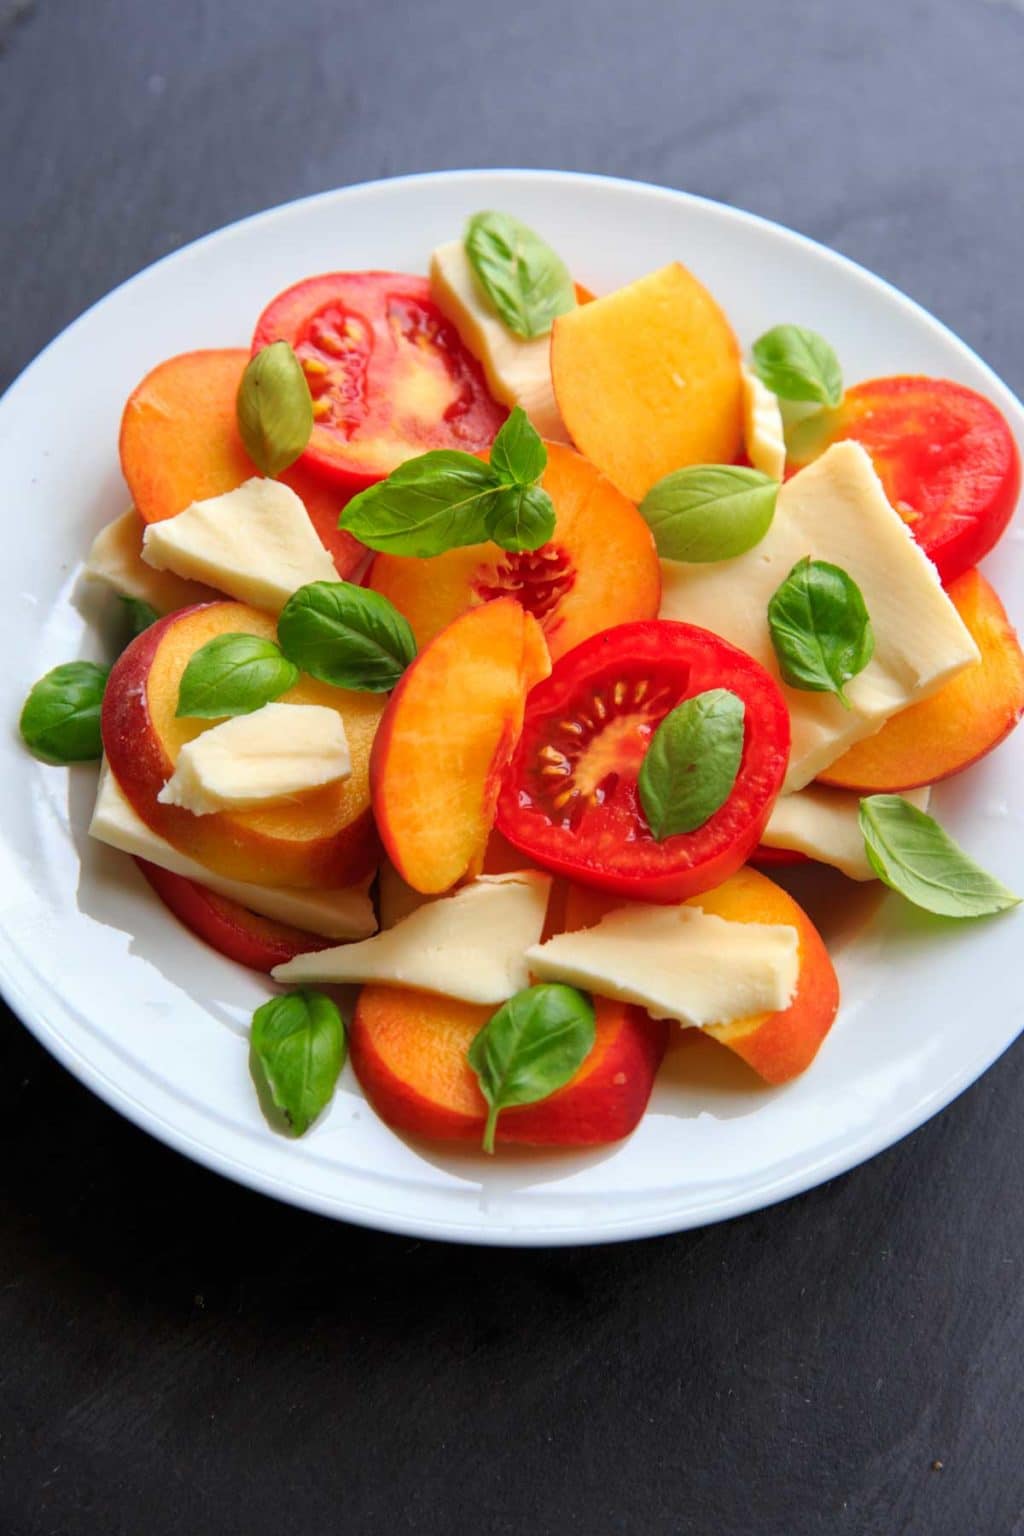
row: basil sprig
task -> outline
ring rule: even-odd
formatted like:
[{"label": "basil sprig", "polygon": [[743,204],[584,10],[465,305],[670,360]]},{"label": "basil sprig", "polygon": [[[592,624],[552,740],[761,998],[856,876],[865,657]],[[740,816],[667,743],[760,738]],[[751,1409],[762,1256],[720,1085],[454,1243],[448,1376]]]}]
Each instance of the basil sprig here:
[{"label": "basil sprig", "polygon": [[511,215],[486,210],[471,217],[465,233],[465,252],[485,297],[508,330],[527,340],[548,334],[556,317],[575,307],[575,290],[570,274],[560,257],[529,227]]},{"label": "basil sprig", "polygon": [[499,1008],[473,1040],[467,1056],[489,1108],[483,1140],[483,1151],[493,1153],[497,1120],[502,1109],[544,1100],[573,1077],[593,1047],[595,1035],[594,1005],[578,990],[560,983],[539,984],[523,990]]},{"label": "basil sprig", "polygon": [[101,735],[101,707],[109,668],[90,661],[78,661],[56,666],[33,686],[22,709],[19,726],[25,744],[34,756],[47,763],[60,764],[100,759],[103,751]]},{"label": "basil sprig", "polygon": [[261,349],[248,363],[241,379],[236,401],[236,412],[239,431],[248,456],[264,475],[275,477],[295,462],[308,445],[313,425],[312,402],[306,376],[288,341],[278,340]]},{"label": "basil sprig", "polygon": [[547,493],[537,484],[548,458],[542,441],[521,407],[515,407],[495,438],[489,463],[457,450],[434,450],[400,464],[387,478],[354,497],[343,510],[338,524],[373,550],[430,559],[451,549],[492,540],[508,550],[535,550],[550,539],[555,523],[554,507]]},{"label": "basil sprig", "polygon": [[192,655],[181,677],[177,713],[179,717],[215,719],[251,713],[283,694],[298,681],[298,670],[272,641],[247,633],[231,633],[215,637]]},{"label": "basil sprig", "polygon": [[835,408],[840,404],[843,396],[842,372],[835,352],[826,340],[813,330],[792,324],[783,324],[770,329],[755,342],[752,349],[753,367],[762,380],[779,398],[789,401],[812,402]]},{"label": "basil sprig", "polygon": [[874,652],[874,637],[866,605],[857,583],[840,567],[806,557],[797,563],[768,603],[768,622],[770,635],[782,676],[790,686],[807,691],[834,693],[846,709],[851,706],[843,691],[844,685],[866,667]]},{"label": "basil sprig", "polygon": [[331,1100],[345,1056],[345,1031],[337,1006],[324,994],[302,989],[268,1001],[253,1013],[250,1041],[250,1071],[266,1111],[274,1109],[294,1136],[302,1136]]},{"label": "basil sprig", "polygon": [[416,655],[416,644],[411,627],[394,605],[381,594],[343,581],[310,583],[298,589],[288,601],[278,619],[278,638],[285,656],[306,673],[333,686],[368,692],[390,692]]},{"label": "basil sprig", "polygon": [[651,741],[638,775],[638,789],[645,816],[657,841],[702,827],[729,798],[738,774],[743,752],[745,708],[742,699],[727,689],[718,688],[702,692],[678,705],[660,724]]},{"label": "basil sprig", "polygon": [[653,485],[638,508],[651,529],[660,557],[676,561],[702,563],[732,559],[748,551],[763,539],[773,519],[780,482],[752,468],[724,465],[697,465],[671,472]]},{"label": "basil sprig", "polygon": [[996,913],[1018,905],[1020,900],[995,878],[979,867],[933,818],[898,795],[880,794],[861,799],[859,819],[868,860],[880,880],[917,906],[935,914],[956,918],[972,918]]}]

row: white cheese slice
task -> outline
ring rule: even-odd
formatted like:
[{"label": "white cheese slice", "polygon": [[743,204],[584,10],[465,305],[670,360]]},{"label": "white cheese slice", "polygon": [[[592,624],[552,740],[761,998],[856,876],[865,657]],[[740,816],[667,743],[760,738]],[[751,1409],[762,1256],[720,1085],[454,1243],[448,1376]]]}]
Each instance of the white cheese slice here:
[{"label": "white cheese slice", "polygon": [[135,510],[131,508],[127,513],[105,525],[95,537],[85,562],[84,573],[87,578],[105,583],[119,593],[146,603],[162,614],[215,599],[220,595],[210,587],[182,578],[170,571],[157,571],[142,561],[143,536],[146,526]]},{"label": "white cheese slice", "polygon": [[351,776],[351,759],[343,722],[337,711],[323,706],[272,702],[249,714],[230,718],[200,734],[181,748],[173,773],[158,795],[159,802],[183,807],[197,815],[281,801]]},{"label": "white cheese slice", "polygon": [[179,851],[145,825],[128,801],[105,761],[102,766],[96,804],[89,830],[92,837],[109,846],[191,880],[265,917],[332,939],[361,940],[376,932],[374,908],[368,894],[370,878],[354,886],[332,890],[307,890],[262,886],[223,878]]},{"label": "white cheese slice", "polygon": [[763,473],[781,481],[785,471],[786,449],[783,420],[779,399],[750,368],[742,364],[741,371],[744,438],[746,453],[753,467]]},{"label": "white cheese slice", "polygon": [[436,993],[478,1004],[499,1005],[530,984],[525,952],[540,939],[551,879],[532,870],[494,876],[482,876],[449,895],[426,903],[382,933],[360,944],[306,954],[275,968],[273,977],[280,982],[379,982]]},{"label": "white cheese slice", "polygon": [[781,487],[771,528],[763,540],[747,553],[732,560],[699,565],[662,561],[663,590],[660,617],[692,623],[717,633],[761,662],[778,679],[779,672],[769,634],[766,611],[771,597],[799,560],[808,555],[841,566],[860,587],[874,628],[875,652],[867,667],[847,684],[848,711],[835,696],[782,686],[791,717],[792,745],[785,791],[801,789],[856,742],[874,733],[891,715],[927,697],[980,658],[977,647],[941,585],[935,569],[888,502],[868,455],[858,443],[842,440]]},{"label": "white cheese slice", "polygon": [[792,998],[798,975],[798,935],[792,926],[732,922],[690,906],[674,907],[636,904],[611,911],[593,928],[557,935],[527,951],[529,969],[541,980],[559,981],[645,1008],[652,1017],[673,1019],[688,1027],[722,1024],[757,1013],[785,1008]]},{"label": "white cheese slice", "polygon": [[[776,803],[762,838],[764,846],[799,852],[839,870],[851,879],[865,881],[878,878],[868,861],[859,822],[860,796],[854,792],[821,785],[811,785],[795,793],[782,796]],[[903,797],[919,809],[926,810],[930,796],[930,787],[903,792]]]},{"label": "white cheese slice", "polygon": [[205,582],[242,601],[276,614],[299,587],[314,581],[337,581],[335,565],[317,536],[301,499],[286,484],[255,476],[236,489],[222,495],[193,503],[178,515],[147,526],[143,540],[143,559],[156,570],[170,570],[187,579]]},{"label": "white cheese slice", "polygon": [[458,331],[462,341],[482,365],[490,393],[509,407],[520,405],[542,437],[568,443],[569,439],[555,401],[551,375],[549,335],[526,340],[508,330],[486,301],[479,288],[462,241],[453,241],[434,250],[430,268],[431,291],[436,303]]}]

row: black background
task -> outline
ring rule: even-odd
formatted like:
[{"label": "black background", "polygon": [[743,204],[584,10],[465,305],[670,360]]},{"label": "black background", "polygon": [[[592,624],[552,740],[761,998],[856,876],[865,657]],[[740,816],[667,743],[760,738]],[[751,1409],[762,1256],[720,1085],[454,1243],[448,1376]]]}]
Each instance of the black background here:
[{"label": "black background", "polygon": [[[180,1160],[92,1099],[8,1016],[0,1045],[0,1536],[269,1532],[553,1533],[724,1536],[1007,1536],[1024,1531],[1021,1119],[1024,1055],[1019,1046],[935,1122],[866,1167],[790,1204],[715,1229],[615,1248],[546,1252],[479,1251],[379,1236],[275,1206]],[[875,268],[948,321],[1020,391],[1024,378],[1021,289],[1024,6],[1019,0],[705,0],[340,2],[336,0],[0,0],[2,383],[67,322],[126,275],[211,228],[265,206],[326,187],[406,171],[468,165],[563,166],[654,180],[721,198],[790,224]]]}]

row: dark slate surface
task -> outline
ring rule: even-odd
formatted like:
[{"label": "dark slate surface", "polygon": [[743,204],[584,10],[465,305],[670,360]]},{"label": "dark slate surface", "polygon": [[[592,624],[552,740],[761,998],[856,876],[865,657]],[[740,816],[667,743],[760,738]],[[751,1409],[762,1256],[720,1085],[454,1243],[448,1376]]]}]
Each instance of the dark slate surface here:
[{"label": "dark slate surface", "polygon": [[[868,1166],[786,1206],[712,1230],[618,1248],[524,1254],[457,1249],[373,1235],[279,1208],[180,1160],[96,1103],[8,1017],[0,1035],[0,1528],[3,1536],[375,1532],[691,1536],[1007,1536],[1024,1531],[1021,1124],[1024,1054],[1018,1047],[937,1121]],[[519,0],[519,4],[317,0],[0,0],[2,383],[87,304],[133,271],[210,228],[280,200],[371,176],[470,164],[558,165],[651,179],[729,200],[795,226],[875,268],[949,321],[1020,390],[1024,384],[1021,166],[1024,5],[990,0],[802,0]]]}]

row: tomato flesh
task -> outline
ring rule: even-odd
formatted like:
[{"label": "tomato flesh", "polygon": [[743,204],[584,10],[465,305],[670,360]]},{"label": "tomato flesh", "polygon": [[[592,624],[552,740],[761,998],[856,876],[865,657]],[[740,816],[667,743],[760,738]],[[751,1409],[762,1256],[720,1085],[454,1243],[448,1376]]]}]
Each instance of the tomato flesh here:
[{"label": "tomato flesh", "polygon": [[867,381],[849,389],[839,409],[808,419],[792,435],[789,459],[796,468],[811,460],[837,439],[855,439],[868,450],[888,497],[947,584],[973,566],[996,544],[1012,515],[1020,490],[1020,461],[1016,442],[1004,418],[992,403],[974,391],[951,381],[916,376],[896,376]]},{"label": "tomato flesh", "polygon": [[302,363],[313,399],[314,428],[301,462],[325,476],[358,487],[381,479],[406,459],[436,448],[477,452],[489,446],[508,412],[489,395],[480,367],[431,298],[426,278],[386,272],[351,272],[309,278],[279,294],[260,316],[252,343],[254,353],[278,339],[288,340]]},{"label": "tomato flesh", "polygon": [[[786,773],[790,742],[789,715],[780,691],[772,677],[751,657],[704,629],[672,621],[650,620],[621,625],[593,636],[558,660],[550,676],[530,691],[520,743],[502,781],[496,825],[508,841],[538,864],[570,879],[637,900],[673,904],[718,885],[739,868],[756,848]],[[643,814],[636,780],[651,737],[663,718],[684,700],[712,688],[728,688],[744,702],[744,745],[739,771],[729,798],[699,829],[656,841]]]}]

